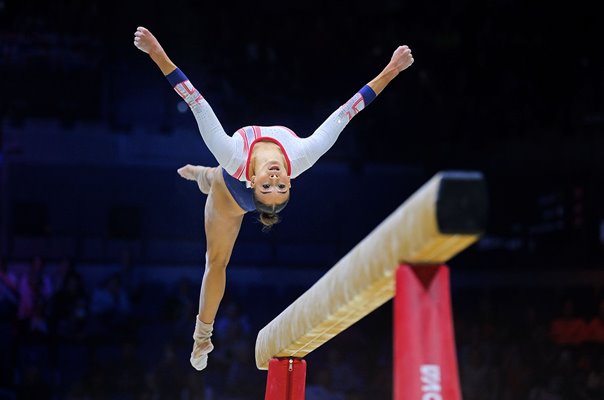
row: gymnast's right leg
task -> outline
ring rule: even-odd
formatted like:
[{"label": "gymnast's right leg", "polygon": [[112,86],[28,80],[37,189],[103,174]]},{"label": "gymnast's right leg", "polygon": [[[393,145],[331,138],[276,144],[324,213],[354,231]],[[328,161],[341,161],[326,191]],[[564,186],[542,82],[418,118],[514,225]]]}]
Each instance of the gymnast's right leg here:
[{"label": "gymnast's right leg", "polygon": [[176,170],[180,176],[187,180],[196,181],[201,192],[208,195],[212,184],[217,167],[196,166],[188,164]]},{"label": "gymnast's right leg", "polygon": [[207,367],[208,355],[214,348],[211,340],[213,325],[219,306],[224,294],[226,283],[226,268],[231,256],[234,244],[238,235],[243,217],[243,211],[233,212],[230,206],[232,199],[228,198],[227,190],[221,178],[220,169],[213,174],[215,181],[211,186],[205,206],[204,220],[207,243],[206,263],[200,292],[199,307],[194,336],[194,344],[190,360],[192,366],[199,371]]}]

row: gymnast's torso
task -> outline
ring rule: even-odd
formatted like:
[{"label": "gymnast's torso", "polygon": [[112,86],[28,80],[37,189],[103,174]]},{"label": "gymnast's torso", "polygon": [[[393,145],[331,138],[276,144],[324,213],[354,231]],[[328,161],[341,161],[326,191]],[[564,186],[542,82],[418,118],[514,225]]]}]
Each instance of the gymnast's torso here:
[{"label": "gymnast's torso", "polygon": [[228,166],[223,166],[228,173],[236,179],[249,182],[250,180],[249,168],[251,156],[255,145],[259,142],[264,141],[269,141],[278,145],[284,156],[288,175],[294,178],[312,165],[312,164],[305,152],[304,145],[304,140],[300,138],[289,128],[282,126],[254,126],[241,127],[233,136],[236,144],[234,153]]}]

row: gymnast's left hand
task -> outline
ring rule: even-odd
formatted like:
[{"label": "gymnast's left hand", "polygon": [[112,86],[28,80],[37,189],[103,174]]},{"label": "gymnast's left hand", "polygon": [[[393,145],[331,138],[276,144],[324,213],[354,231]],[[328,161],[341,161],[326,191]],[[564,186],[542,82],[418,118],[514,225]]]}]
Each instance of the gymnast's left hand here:
[{"label": "gymnast's left hand", "polygon": [[394,52],[388,67],[394,68],[397,72],[401,72],[411,66],[414,61],[411,50],[407,45],[403,45],[398,47]]}]

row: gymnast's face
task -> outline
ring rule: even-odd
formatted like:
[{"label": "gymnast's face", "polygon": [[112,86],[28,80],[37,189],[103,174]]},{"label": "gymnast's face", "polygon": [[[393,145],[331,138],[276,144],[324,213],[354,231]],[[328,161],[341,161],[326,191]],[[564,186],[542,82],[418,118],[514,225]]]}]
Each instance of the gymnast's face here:
[{"label": "gymnast's face", "polygon": [[250,185],[253,189],[257,199],[264,204],[270,205],[275,204],[280,204],[288,200],[290,195],[291,179],[287,174],[285,169],[275,163],[261,167],[251,178]]}]

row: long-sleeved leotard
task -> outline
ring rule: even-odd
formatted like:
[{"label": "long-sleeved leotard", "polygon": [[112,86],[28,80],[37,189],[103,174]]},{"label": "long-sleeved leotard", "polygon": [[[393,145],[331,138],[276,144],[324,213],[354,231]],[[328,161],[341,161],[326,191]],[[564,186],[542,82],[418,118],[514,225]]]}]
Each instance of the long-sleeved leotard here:
[{"label": "long-sleeved leotard", "polygon": [[308,169],[324,154],[333,146],[339,135],[351,119],[368,105],[377,95],[367,84],[349,100],[330,115],[312,135],[306,138],[299,138],[291,129],[281,126],[248,126],[240,129],[232,136],[228,136],[208,103],[195,88],[180,69],[176,69],[166,77],[175,90],[189,106],[195,117],[199,130],[204,141],[221,166],[232,176],[239,180],[249,182],[250,178],[248,171],[251,153],[254,146],[258,141],[271,141],[279,145],[285,157],[289,176],[295,178]]}]

